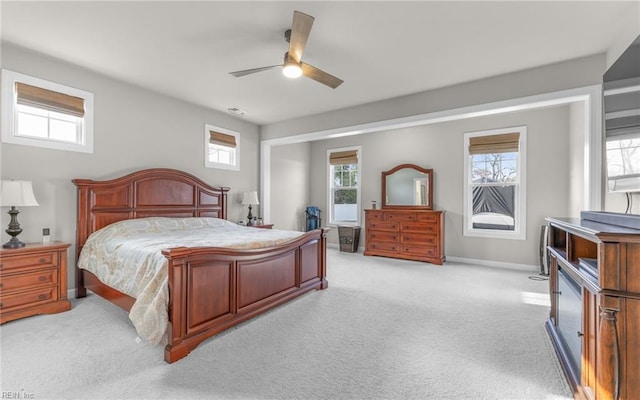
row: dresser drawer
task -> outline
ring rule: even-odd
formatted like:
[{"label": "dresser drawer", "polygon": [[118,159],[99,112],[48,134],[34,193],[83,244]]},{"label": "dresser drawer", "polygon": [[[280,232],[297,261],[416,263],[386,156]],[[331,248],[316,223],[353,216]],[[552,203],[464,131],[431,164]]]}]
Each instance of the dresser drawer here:
[{"label": "dresser drawer", "polygon": [[437,242],[437,237],[438,236],[434,235],[411,233],[404,232],[400,234],[402,245],[407,245],[424,246],[422,245],[431,246],[436,246]]},{"label": "dresser drawer", "polygon": [[51,268],[46,270],[34,271],[26,273],[9,275],[0,277],[0,288],[3,292],[17,288],[26,289],[33,287],[41,286],[54,285],[58,283],[58,268]]},{"label": "dresser drawer", "polygon": [[439,219],[441,214],[438,212],[431,212],[429,213],[419,213],[417,217],[417,220],[421,222],[435,222]]},{"label": "dresser drawer", "polygon": [[57,287],[44,287],[42,288],[14,294],[0,296],[0,311],[5,312],[10,310],[15,307],[20,307],[22,308],[36,305],[48,302],[54,302],[58,300]]},{"label": "dresser drawer", "polygon": [[399,233],[395,232],[381,231],[368,230],[367,240],[372,242],[376,241],[397,242],[399,241]]},{"label": "dresser drawer", "polygon": [[367,221],[367,226],[366,224],[367,229],[387,230],[392,231],[398,231],[399,225],[397,222],[383,222],[371,221]]},{"label": "dresser drawer", "polygon": [[387,242],[367,242],[367,250],[378,251],[390,252],[397,253],[399,250],[399,246],[397,243]]},{"label": "dresser drawer", "polygon": [[384,215],[384,211],[376,211],[366,210],[365,215],[366,213],[366,218],[367,222],[371,222],[376,221],[378,222],[383,220]]},{"label": "dresser drawer", "polygon": [[428,246],[414,246],[402,244],[401,247],[401,253],[406,254],[420,256],[431,257],[435,257],[437,254],[436,248]]},{"label": "dresser drawer", "polygon": [[33,267],[41,268],[42,267],[50,267],[58,265],[57,253],[51,252],[43,252],[41,253],[17,255],[8,257],[4,256],[0,261],[0,271],[5,272],[13,269]]},{"label": "dresser drawer", "polygon": [[412,213],[399,213],[389,212],[384,215],[384,220],[387,221],[417,221],[417,217],[416,214]]},{"label": "dresser drawer", "polygon": [[418,222],[402,222],[400,227],[401,231],[410,231],[419,232],[423,233],[436,234],[438,230],[436,223]]}]

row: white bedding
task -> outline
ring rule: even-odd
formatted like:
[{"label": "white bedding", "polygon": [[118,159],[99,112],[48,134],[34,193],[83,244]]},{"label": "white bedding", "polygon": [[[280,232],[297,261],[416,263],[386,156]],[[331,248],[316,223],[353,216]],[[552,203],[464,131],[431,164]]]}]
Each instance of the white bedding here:
[{"label": "white bedding", "polygon": [[183,246],[188,247],[210,246],[243,249],[265,248],[281,244],[303,235],[303,232],[250,228],[217,218],[175,218],[153,217],[120,221],[105,227],[95,232],[89,237],[84,245],[78,261],[78,267],[90,271],[104,283],[136,299],[129,316],[141,338],[155,344],[166,343],[166,332],[168,324],[168,296],[167,259],[160,253],[164,249]]}]

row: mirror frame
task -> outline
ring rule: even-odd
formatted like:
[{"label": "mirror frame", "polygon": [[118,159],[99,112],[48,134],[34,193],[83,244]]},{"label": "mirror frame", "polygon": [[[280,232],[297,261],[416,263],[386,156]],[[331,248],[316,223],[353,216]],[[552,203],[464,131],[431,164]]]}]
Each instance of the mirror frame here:
[{"label": "mirror frame", "polygon": [[[401,164],[387,171],[382,171],[382,209],[412,209],[433,210],[433,169],[426,169],[413,164]],[[428,206],[416,205],[405,205],[387,204],[386,199],[386,185],[387,177],[402,169],[413,169],[419,172],[426,174],[429,180],[428,187]]]}]

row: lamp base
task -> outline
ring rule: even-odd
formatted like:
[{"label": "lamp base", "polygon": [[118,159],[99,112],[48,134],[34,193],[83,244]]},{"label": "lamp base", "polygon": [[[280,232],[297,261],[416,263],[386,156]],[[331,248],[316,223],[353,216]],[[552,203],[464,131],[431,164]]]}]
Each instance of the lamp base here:
[{"label": "lamp base", "polygon": [[7,243],[3,244],[3,248],[8,249],[13,249],[25,247],[26,244],[15,237],[11,238]]},{"label": "lamp base", "polygon": [[17,219],[19,212],[13,205],[8,212],[10,216],[10,222],[8,228],[5,232],[12,237],[9,242],[5,243],[2,248],[13,249],[18,248],[25,247],[25,243],[21,242],[17,237],[22,231]]},{"label": "lamp base", "polygon": [[248,206],[249,211],[247,217],[247,225],[251,225],[253,220],[252,211],[252,207],[250,203]]}]

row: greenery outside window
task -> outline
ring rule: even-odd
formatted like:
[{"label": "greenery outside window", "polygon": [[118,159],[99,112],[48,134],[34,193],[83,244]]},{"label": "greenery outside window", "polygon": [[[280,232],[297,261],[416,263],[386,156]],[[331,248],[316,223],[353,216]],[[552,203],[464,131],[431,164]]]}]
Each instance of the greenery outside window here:
[{"label": "greenery outside window", "polygon": [[500,238],[525,239],[525,192],[524,179],[526,126],[504,129],[469,133],[465,134],[465,209],[464,216],[465,224],[464,235]]},{"label": "greenery outside window", "polygon": [[334,149],[327,150],[327,154],[329,169],[329,186],[328,190],[329,194],[329,223],[336,225],[359,225],[360,213],[360,146],[344,148]]}]

